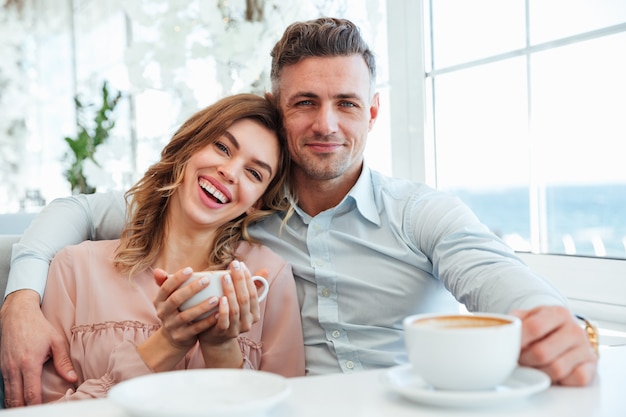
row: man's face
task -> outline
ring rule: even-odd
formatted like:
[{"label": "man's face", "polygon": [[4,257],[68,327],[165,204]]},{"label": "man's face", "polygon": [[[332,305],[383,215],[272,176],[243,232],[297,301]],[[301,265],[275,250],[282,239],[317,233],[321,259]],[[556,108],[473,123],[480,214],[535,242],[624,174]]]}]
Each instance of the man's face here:
[{"label": "man's face", "polygon": [[279,105],[284,116],[283,122],[287,134],[289,150],[294,164],[295,179],[324,181],[339,178],[345,174],[353,180],[360,173],[367,136],[377,117],[379,104],[378,95],[371,96],[370,76],[366,63],[360,55],[334,57],[310,57],[282,69],[279,87]]}]

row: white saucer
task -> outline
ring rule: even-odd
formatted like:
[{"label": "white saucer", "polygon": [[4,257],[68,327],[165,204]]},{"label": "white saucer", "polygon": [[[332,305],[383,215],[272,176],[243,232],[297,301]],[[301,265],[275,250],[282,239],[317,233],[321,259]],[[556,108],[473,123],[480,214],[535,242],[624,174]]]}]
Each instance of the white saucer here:
[{"label": "white saucer", "polygon": [[412,372],[410,365],[401,365],[389,369],[383,376],[383,383],[389,388],[410,400],[426,404],[449,407],[485,406],[513,399],[526,397],[546,389],[551,385],[550,377],[543,372],[532,368],[522,367],[516,368],[510,377],[502,384],[491,390],[471,391],[452,391],[438,390],[428,384],[420,377]]},{"label": "white saucer", "polygon": [[291,393],[291,386],[287,379],[279,375],[261,371],[234,369],[194,369],[157,373],[133,378],[117,384],[109,391],[108,396],[113,402],[123,408],[133,417],[204,417],[209,416],[232,417],[245,417],[263,415],[268,410],[286,398]]}]

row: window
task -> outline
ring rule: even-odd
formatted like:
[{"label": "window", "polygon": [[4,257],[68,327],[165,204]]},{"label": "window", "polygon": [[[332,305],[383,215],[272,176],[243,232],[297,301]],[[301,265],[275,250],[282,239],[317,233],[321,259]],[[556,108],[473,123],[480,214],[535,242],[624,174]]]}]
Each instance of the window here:
[{"label": "window", "polygon": [[429,100],[433,123],[437,186],[458,193],[488,225],[517,250],[544,253],[626,258],[626,219],[619,219],[626,210],[626,171],[623,167],[622,142],[626,134],[623,118],[626,111],[626,62],[622,57],[626,46],[626,3],[619,0],[594,1],[483,0],[477,1],[449,0],[429,0],[430,53],[426,62],[427,82],[432,84]]},{"label": "window", "polygon": [[456,193],[497,233],[530,264],[557,284],[580,310],[592,311],[597,318],[624,323],[626,302],[615,295],[626,293],[624,270],[626,253],[626,172],[622,144],[626,136],[626,76],[626,62],[623,57],[626,46],[626,4],[621,0],[584,1],[574,0],[426,0],[415,2],[407,1],[388,4],[390,46],[394,41],[406,45],[405,56],[390,49],[390,83],[393,94],[405,90],[392,99],[392,131],[394,149],[410,149],[410,157],[394,151],[394,173]]}]

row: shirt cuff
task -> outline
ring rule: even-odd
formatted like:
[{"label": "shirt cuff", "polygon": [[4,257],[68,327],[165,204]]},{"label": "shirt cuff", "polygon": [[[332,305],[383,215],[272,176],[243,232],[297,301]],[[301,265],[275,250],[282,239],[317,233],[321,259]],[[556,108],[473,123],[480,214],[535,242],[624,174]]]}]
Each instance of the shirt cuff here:
[{"label": "shirt cuff", "polygon": [[9,274],[7,285],[4,296],[5,297],[15,291],[26,289],[35,290],[40,296],[40,304],[45,290],[47,276],[49,268],[49,261],[30,257],[32,258],[17,259],[13,261]]}]

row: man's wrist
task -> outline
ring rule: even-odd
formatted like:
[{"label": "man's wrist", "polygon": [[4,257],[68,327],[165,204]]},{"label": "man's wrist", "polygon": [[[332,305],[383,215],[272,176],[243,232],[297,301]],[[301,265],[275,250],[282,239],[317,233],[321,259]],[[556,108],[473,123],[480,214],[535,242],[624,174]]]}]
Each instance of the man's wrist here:
[{"label": "man's wrist", "polygon": [[586,317],[580,314],[575,314],[575,317],[582,322],[589,342],[597,356],[599,356],[599,333],[596,325],[593,323]]},{"label": "man's wrist", "polygon": [[6,310],[4,306],[9,307],[14,301],[22,305],[31,303],[39,308],[41,302],[41,298],[38,292],[32,289],[23,289],[12,292],[5,297],[2,307],[2,311]]}]

